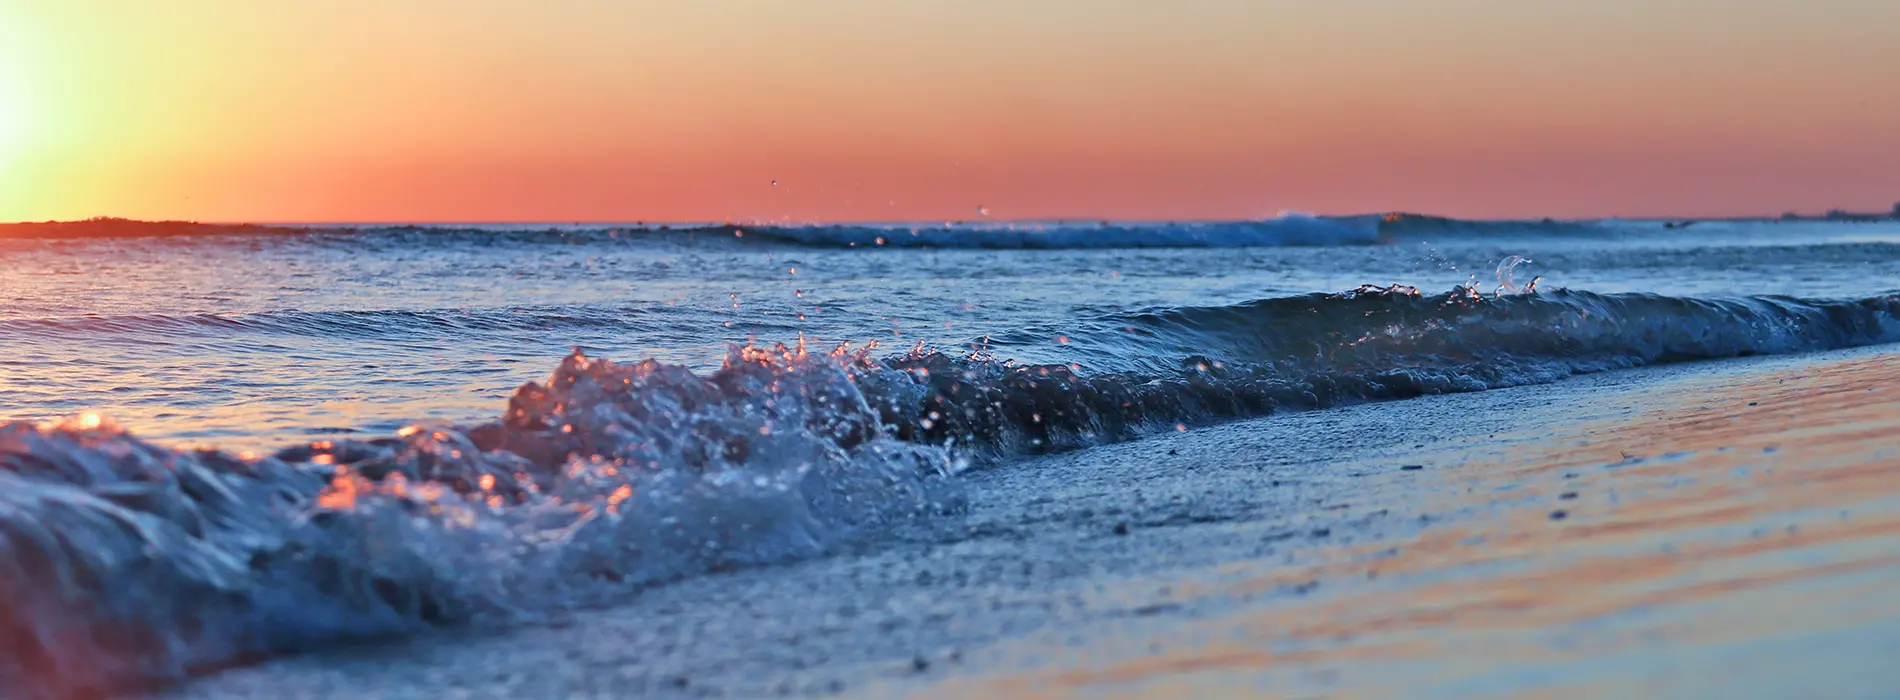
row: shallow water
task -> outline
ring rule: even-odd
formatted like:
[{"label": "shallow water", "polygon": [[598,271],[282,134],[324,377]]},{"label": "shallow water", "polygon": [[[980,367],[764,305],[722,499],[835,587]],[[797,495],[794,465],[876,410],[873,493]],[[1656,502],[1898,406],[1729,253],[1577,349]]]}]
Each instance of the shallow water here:
[{"label": "shallow water", "polygon": [[962,471],[1038,453],[1120,441],[1227,420],[1364,402],[1526,385],[1641,365],[1860,346],[1900,340],[1900,225],[1708,222],[1683,230],[1646,222],[1489,223],[1290,218],[1262,223],[1167,225],[702,228],[336,227],[187,236],[0,239],[0,401],[18,421],[0,428],[0,609],[17,665],[0,664],[0,683],[50,692],[177,675],[235,659],[472,620],[515,620],[622,600],[643,586],[711,571],[792,561],[883,539],[966,511]]}]

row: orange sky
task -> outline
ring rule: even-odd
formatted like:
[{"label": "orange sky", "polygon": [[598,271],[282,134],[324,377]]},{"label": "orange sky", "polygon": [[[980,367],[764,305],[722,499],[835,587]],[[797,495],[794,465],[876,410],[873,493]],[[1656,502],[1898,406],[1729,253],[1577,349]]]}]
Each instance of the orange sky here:
[{"label": "orange sky", "polygon": [[0,221],[113,216],[263,221],[498,221],[974,218],[980,204],[999,217],[1209,218],[1270,215],[1284,209],[1333,213],[1400,209],[1468,216],[1704,215],[1889,208],[1900,192],[1900,3],[1889,0],[1606,0],[1563,4],[1514,0],[956,0],[509,1],[491,0],[167,0],[0,0]]}]

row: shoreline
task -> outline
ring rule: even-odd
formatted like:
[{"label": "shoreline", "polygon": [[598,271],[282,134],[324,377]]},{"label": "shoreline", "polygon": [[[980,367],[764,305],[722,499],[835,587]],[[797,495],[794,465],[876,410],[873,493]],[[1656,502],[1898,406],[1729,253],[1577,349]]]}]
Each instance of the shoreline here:
[{"label": "shoreline", "polygon": [[[407,697],[791,695],[1056,696],[1180,692],[1211,696],[1274,693],[1372,695],[1433,690],[1444,696],[1532,691],[1591,695],[1629,691],[1668,696],[1757,687],[1710,669],[1724,658],[1677,654],[1671,676],[1617,674],[1611,651],[1657,649],[1648,635],[1689,618],[1758,634],[1764,630],[1738,602],[1836,620],[1843,609],[1785,591],[1830,584],[1871,592],[1900,577],[1900,564],[1860,550],[1900,551],[1900,482],[1900,405],[1888,387],[1900,378],[1900,345],[1648,368],[1572,378],[1558,383],[1289,414],[1038,458],[968,475],[972,511],[817,561],[695,578],[651,589],[626,605],[514,630],[443,630],[403,643],[315,652],[207,677],[153,698]],[[1865,623],[1805,648],[1836,682],[1877,682],[1881,644],[1895,644],[1900,605],[1847,607]],[[1831,522],[1845,502],[1866,513]],[[1842,639],[1870,637],[1857,657]]]},{"label": "shoreline", "polygon": [[[911,694],[918,697],[969,697],[989,693],[1011,697],[1244,696],[1241,687],[1306,695],[1462,697],[1536,693],[1556,697],[1886,697],[1900,688],[1884,670],[1900,644],[1900,601],[1889,594],[1900,579],[1900,399],[1890,391],[1900,373],[1890,349],[1844,360],[1780,364],[1776,370],[1675,378],[1612,392],[1606,399],[1634,402],[1636,411],[1503,435],[1492,444],[1441,455],[1475,457],[1423,491],[1422,513],[1495,511],[1429,528],[1390,549],[1339,547],[1316,550],[1312,566],[1276,567],[1249,561],[1172,587],[1177,597],[1226,610],[1167,629],[1091,629],[1090,641],[1038,668],[958,679]],[[1340,590],[1294,603],[1251,607],[1234,601],[1303,580]],[[1018,642],[1021,658],[1038,654],[1036,642]]]}]

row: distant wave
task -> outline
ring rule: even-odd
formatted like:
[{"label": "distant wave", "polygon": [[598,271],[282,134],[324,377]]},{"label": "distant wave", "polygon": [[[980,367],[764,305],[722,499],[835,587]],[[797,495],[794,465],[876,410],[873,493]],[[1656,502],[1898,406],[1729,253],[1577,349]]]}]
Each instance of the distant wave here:
[{"label": "distant wave", "polygon": [[1580,290],[1557,289],[1531,293],[1481,295],[1467,287],[1452,295],[1423,295],[1403,287],[1263,299],[1222,306],[1190,306],[1122,313],[1072,322],[1057,329],[1028,329],[988,339],[997,352],[1049,348],[1049,338],[1061,333],[1069,354],[1099,371],[1153,375],[1181,369],[1170,363],[1185,358],[1210,358],[1234,364],[1295,362],[1310,370],[1395,367],[1405,369],[1508,358],[1519,364],[1531,358],[1568,364],[1597,363],[1626,366],[1681,359],[1791,352],[1900,340],[1895,296],[1891,293],[1855,300],[1817,300],[1781,296],[1675,297],[1644,293],[1599,294]]},{"label": "distant wave", "polygon": [[0,424],[0,634],[11,652],[0,659],[0,686],[17,696],[66,697],[126,681],[169,678],[243,657],[477,619],[506,619],[616,599],[641,586],[716,569],[781,562],[820,554],[846,542],[965,507],[955,475],[970,462],[1118,440],[1227,419],[1369,401],[1547,382],[1580,373],[1666,362],[1814,350],[1900,341],[1900,294],[1839,301],[1756,296],[1705,299],[1562,290],[1488,297],[1465,289],[1438,296],[1396,287],[1099,316],[989,339],[969,355],[925,349],[879,359],[868,349],[731,348],[723,367],[707,375],[653,361],[625,365],[571,355],[544,382],[522,385],[494,422],[468,426],[420,425],[378,440],[318,442],[263,456],[169,449],[140,441],[94,415],[55,425]]},{"label": "distant wave", "polygon": [[897,225],[772,225],[735,227],[735,236],[751,236],[809,246],[1040,249],[1178,247],[1305,246],[1371,244],[1380,242],[1379,217],[1323,217],[1287,215],[1278,218],[1248,221],[1206,222],[1102,222],[1096,223]]},{"label": "distant wave", "polygon": [[[1425,296],[1408,289],[1368,290],[1349,293],[1269,299],[1224,306],[1177,308],[1111,315],[1073,323],[1062,329],[1030,329],[988,339],[983,352],[1059,361],[1013,367],[926,352],[890,360],[893,366],[925,370],[934,389],[918,399],[946,418],[929,427],[912,421],[925,442],[949,439],[983,450],[1007,452],[1057,448],[1123,439],[1160,427],[1360,402],[1542,383],[1584,373],[1669,362],[1819,350],[1900,341],[1900,294],[1853,300],[1813,300],[1766,296],[1705,299],[1563,290],[1487,297],[1466,289],[1448,296]],[[903,411],[894,411],[886,417],[902,424]]]},{"label": "distant wave", "polygon": [[190,222],[145,222],[116,219],[0,225],[0,239],[218,238],[313,237],[411,243],[469,240],[524,242],[556,242],[622,240],[630,242],[684,238],[723,240],[739,245],[760,243],[835,248],[944,248],[1047,249],[1369,245],[1425,236],[1526,234],[1531,235],[1590,235],[1606,231],[1603,224],[1588,222],[1526,221],[1474,221],[1406,214],[1346,216],[1285,215],[1259,220],[1167,222],[1102,221],[1096,222],[992,222],[791,224],[762,222],[753,224],[601,225],[325,224],[293,225],[213,224]]}]

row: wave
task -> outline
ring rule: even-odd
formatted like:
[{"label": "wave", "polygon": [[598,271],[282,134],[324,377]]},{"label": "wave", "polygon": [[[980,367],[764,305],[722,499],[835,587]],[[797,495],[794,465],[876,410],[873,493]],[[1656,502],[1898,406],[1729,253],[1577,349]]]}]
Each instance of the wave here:
[{"label": "wave", "polygon": [[265,456],[155,447],[90,414],[59,425],[0,425],[0,636],[12,652],[0,658],[0,686],[27,696],[58,696],[134,681],[161,680],[251,656],[444,624],[532,617],[556,609],[607,603],[641,586],[718,569],[797,560],[966,507],[955,475],[971,464],[1140,436],[1219,420],[1369,401],[1545,382],[1580,373],[1665,362],[1837,348],[1900,340],[1900,294],[1838,300],[1756,297],[1702,299],[1560,290],[1487,297],[1468,289],[1431,297],[1402,287],[1106,315],[990,339],[968,355],[920,348],[879,359],[872,349],[732,348],[721,368],[705,375],[651,360],[625,365],[573,354],[544,382],[522,385],[494,422],[468,426],[418,425],[381,440],[317,442]]},{"label": "wave", "polygon": [[1037,249],[1249,247],[1372,245],[1413,240],[1505,236],[1607,238],[1635,231],[1625,223],[1612,221],[1506,220],[1470,220],[1404,213],[1377,215],[1322,216],[1286,214],[1270,219],[1236,221],[1162,222],[948,223],[937,225],[895,224],[827,224],[728,226],[717,229],[735,236],[808,246],[862,248],[876,247]]},{"label": "wave", "polygon": [[0,656],[0,687],[10,697],[61,697],[168,679],[257,655],[289,652],[324,643],[406,633],[434,624],[517,619],[555,609],[607,601],[631,588],[711,570],[805,558],[904,520],[961,509],[961,493],[947,476],[961,467],[946,448],[902,442],[884,432],[850,374],[863,355],[811,355],[735,349],[722,370],[707,377],[652,361],[627,366],[570,356],[546,383],[523,386],[498,423],[466,428],[415,425],[383,440],[318,442],[262,457],[209,450],[176,451],[142,442],[91,413],[60,425],[0,425],[0,636],[10,653]]},{"label": "wave", "polygon": [[[1269,299],[1225,306],[1176,308],[1105,316],[1060,329],[1029,329],[987,339],[975,358],[919,350],[886,363],[927,377],[921,387],[873,392],[901,398],[884,403],[884,416],[906,438],[936,444],[950,442],[992,454],[1069,448],[1217,420],[1450,392],[1468,392],[1553,381],[1574,375],[1660,363],[1821,350],[1900,341],[1900,294],[1849,300],[1814,300],[1769,296],[1703,299],[1561,290],[1486,297],[1467,287],[1447,296],[1422,296],[1415,288],[1367,288],[1343,294]],[[997,352],[1046,361],[1021,365],[982,359]]]},{"label": "wave", "polygon": [[1319,217],[1303,215],[1284,215],[1274,219],[1218,222],[1101,222],[1097,223],[993,224],[948,223],[934,226],[813,224],[809,225],[759,225],[734,228],[734,235],[819,247],[864,247],[1042,249],[1184,247],[1313,246],[1380,243],[1380,217]]},{"label": "wave", "polygon": [[1381,232],[1389,236],[1414,237],[1456,235],[1460,234],[1486,236],[1512,235],[1597,237],[1618,232],[1630,226],[1629,222],[1618,220],[1559,220],[1547,218],[1532,220],[1471,220],[1410,213],[1391,213],[1380,217]]}]

